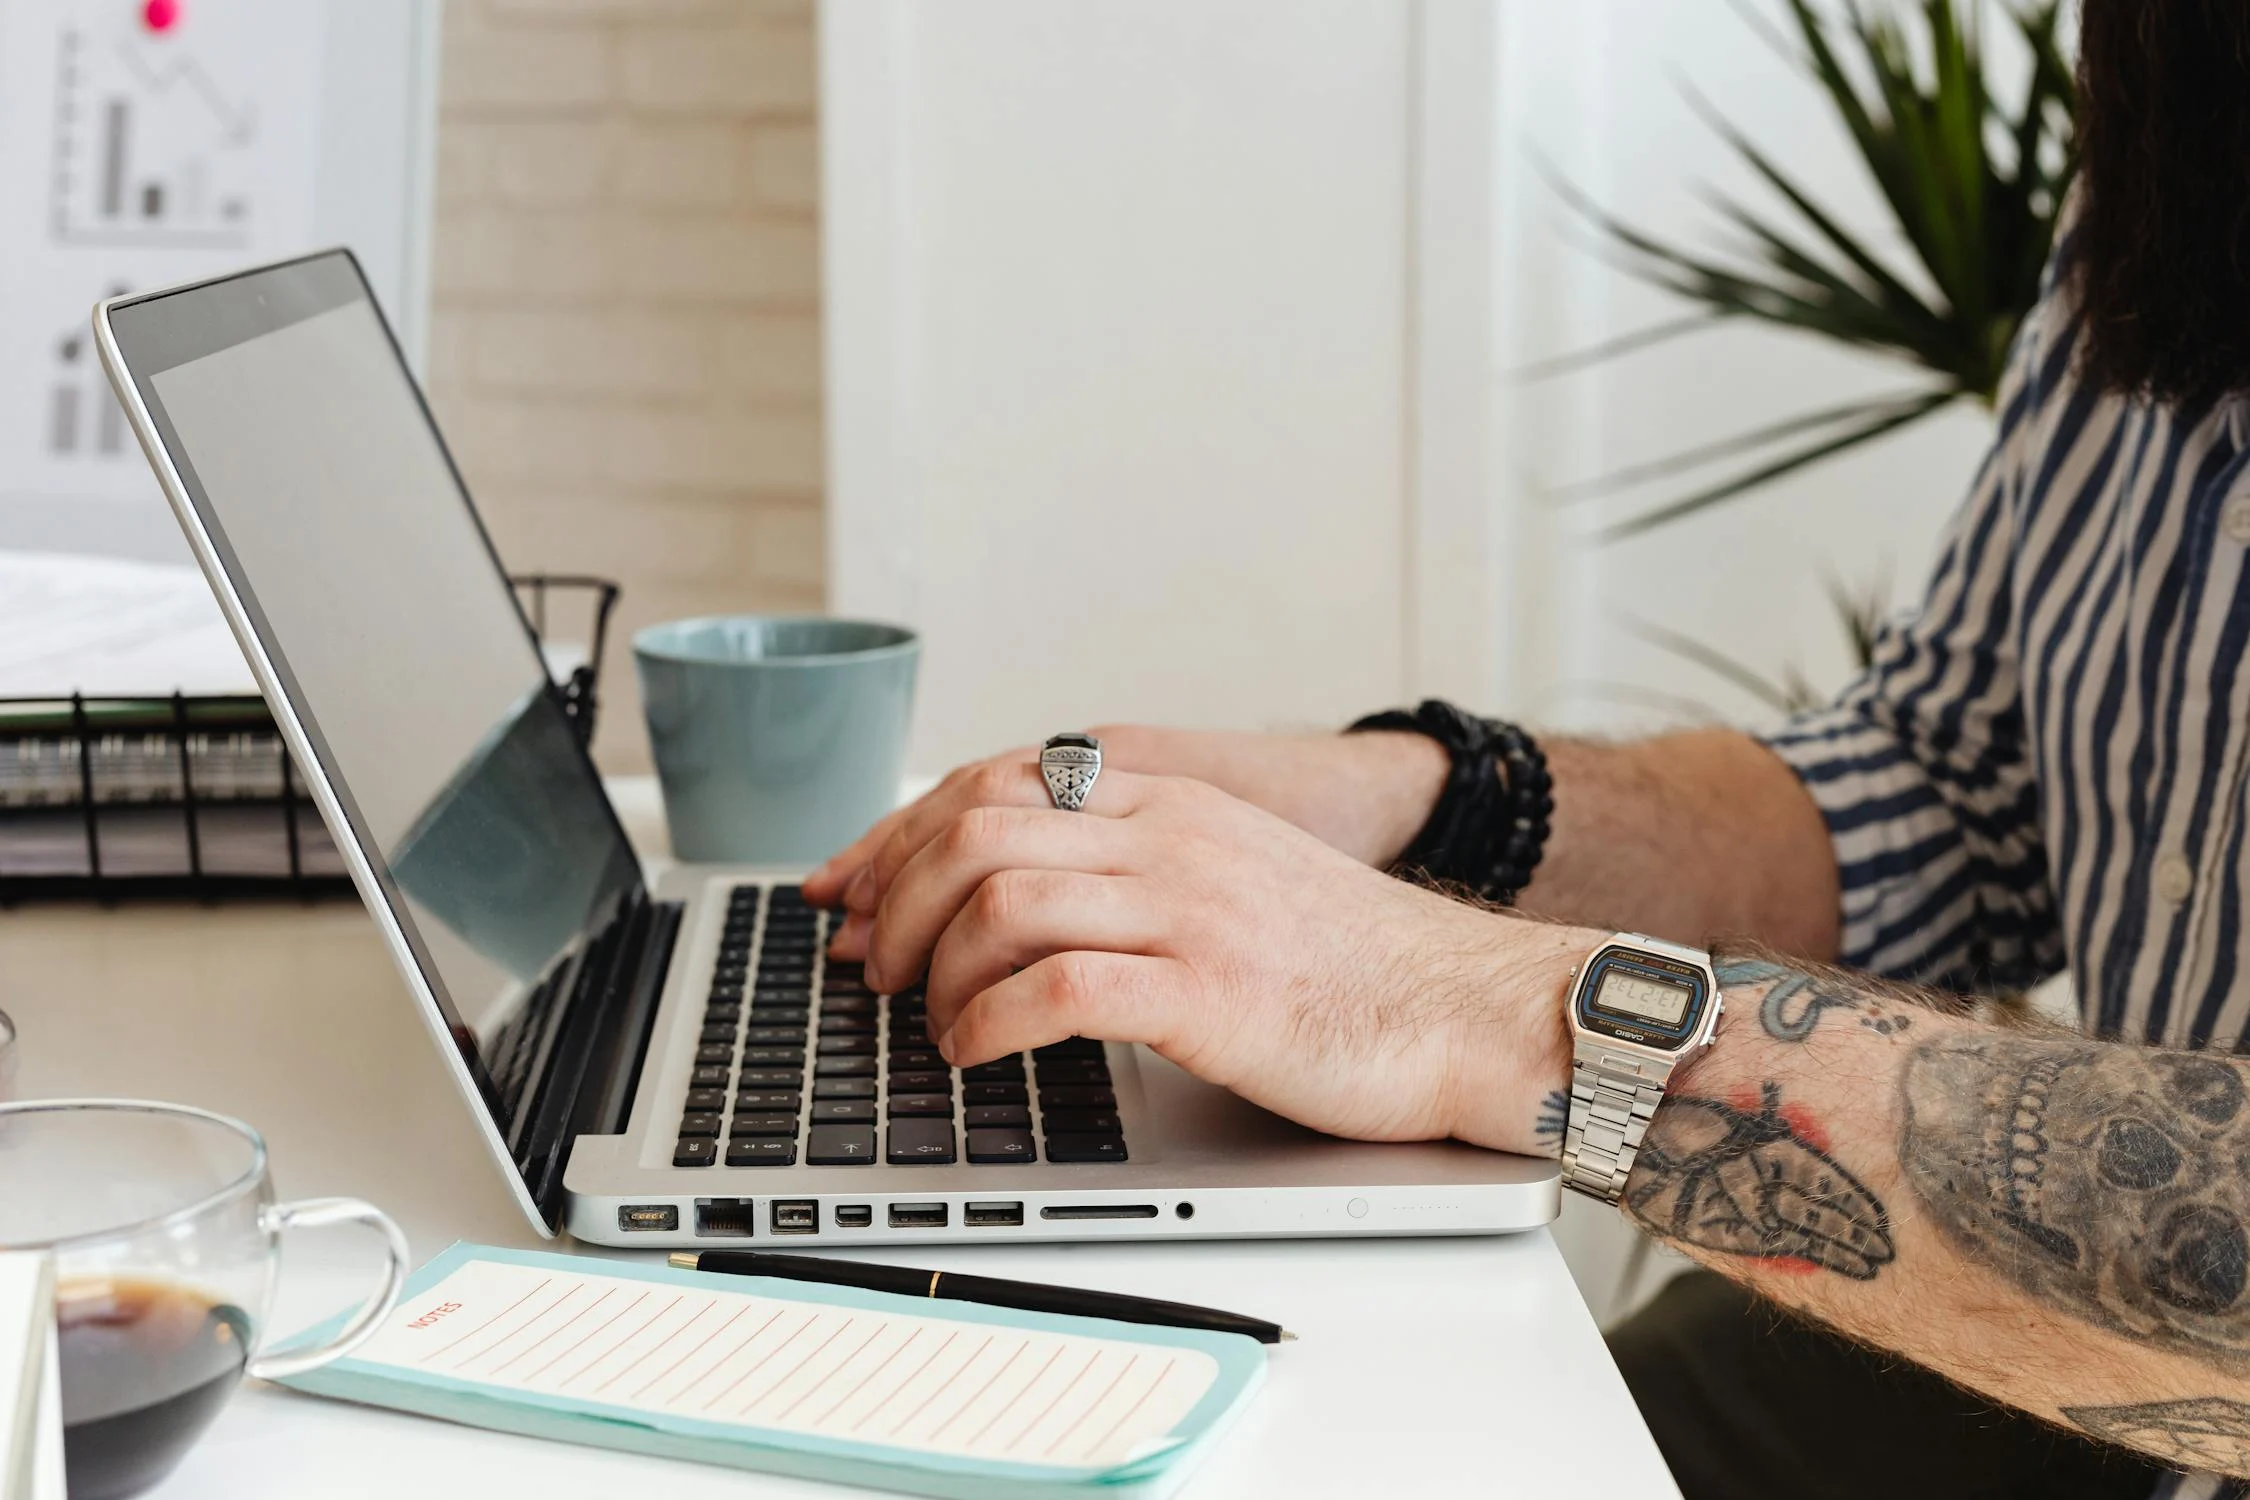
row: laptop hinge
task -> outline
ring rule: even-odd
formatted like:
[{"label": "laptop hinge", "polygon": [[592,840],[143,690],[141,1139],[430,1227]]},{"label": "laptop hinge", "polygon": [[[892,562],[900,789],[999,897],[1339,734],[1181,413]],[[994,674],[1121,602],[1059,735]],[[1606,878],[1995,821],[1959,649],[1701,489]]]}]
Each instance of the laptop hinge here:
[{"label": "laptop hinge", "polygon": [[634,1074],[645,1054],[680,917],[680,905],[638,897],[585,959],[591,966],[558,1029],[516,1160],[530,1191],[552,1223],[561,1207],[564,1178],[573,1141],[581,1134],[614,1134],[631,1108]]}]

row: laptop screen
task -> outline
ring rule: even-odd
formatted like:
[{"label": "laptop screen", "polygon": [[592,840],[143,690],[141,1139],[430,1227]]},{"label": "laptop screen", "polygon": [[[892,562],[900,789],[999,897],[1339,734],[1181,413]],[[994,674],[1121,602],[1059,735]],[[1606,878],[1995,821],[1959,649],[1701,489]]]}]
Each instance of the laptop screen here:
[{"label": "laptop screen", "polygon": [[569,960],[642,895],[638,866],[561,705],[510,585],[354,261],[339,252],[113,308],[110,320],[119,351],[351,826],[337,835],[363,851],[498,1132],[514,1158],[539,1069],[562,1009],[552,993]]}]

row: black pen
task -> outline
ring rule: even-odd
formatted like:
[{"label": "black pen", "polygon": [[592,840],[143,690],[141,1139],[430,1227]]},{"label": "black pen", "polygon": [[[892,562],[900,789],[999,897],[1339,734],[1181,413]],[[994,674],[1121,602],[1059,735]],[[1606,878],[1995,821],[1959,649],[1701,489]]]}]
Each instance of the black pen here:
[{"label": "black pen", "polygon": [[676,1252],[668,1260],[676,1268],[736,1275],[749,1275],[846,1286],[908,1296],[944,1299],[1029,1311],[1109,1319],[1114,1321],[1241,1334],[1267,1345],[1296,1338],[1276,1324],[1246,1316],[1184,1304],[1028,1282],[811,1256],[738,1251]]}]

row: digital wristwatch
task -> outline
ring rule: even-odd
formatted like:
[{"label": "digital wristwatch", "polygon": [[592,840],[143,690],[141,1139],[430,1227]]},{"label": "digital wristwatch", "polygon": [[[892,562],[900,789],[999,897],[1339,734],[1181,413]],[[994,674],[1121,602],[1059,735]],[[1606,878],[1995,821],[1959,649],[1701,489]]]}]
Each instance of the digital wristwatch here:
[{"label": "digital wristwatch", "polygon": [[1619,932],[1606,941],[1573,975],[1569,1003],[1574,1059],[1562,1163],[1564,1185],[1613,1205],[1621,1196],[1645,1132],[1676,1066],[1692,1051],[1711,1042],[1723,1007],[1709,953],[1637,934]]}]

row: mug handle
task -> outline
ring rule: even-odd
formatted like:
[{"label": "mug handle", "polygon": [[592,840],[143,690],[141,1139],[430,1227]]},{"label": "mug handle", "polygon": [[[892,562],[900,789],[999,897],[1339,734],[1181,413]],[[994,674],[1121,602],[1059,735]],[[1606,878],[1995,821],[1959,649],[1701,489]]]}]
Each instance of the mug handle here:
[{"label": "mug handle", "polygon": [[361,1199],[331,1197],[268,1206],[260,1212],[261,1227],[276,1236],[291,1228],[320,1228],[349,1224],[364,1224],[384,1237],[388,1257],[382,1286],[359,1309],[331,1341],[314,1349],[258,1355],[249,1361],[245,1373],[252,1378],[278,1380],[311,1371],[347,1355],[371,1338],[398,1302],[408,1275],[411,1255],[405,1234],[386,1213]]}]

